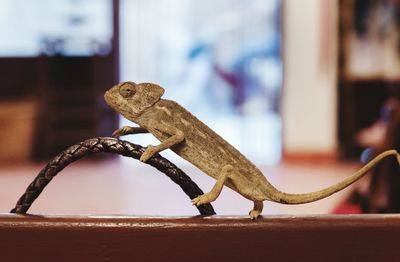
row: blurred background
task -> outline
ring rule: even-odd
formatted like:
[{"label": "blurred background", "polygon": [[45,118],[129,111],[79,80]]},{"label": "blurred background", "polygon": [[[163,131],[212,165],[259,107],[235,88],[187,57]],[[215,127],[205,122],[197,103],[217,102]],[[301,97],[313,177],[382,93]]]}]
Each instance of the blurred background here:
[{"label": "blurred background", "polygon": [[[103,100],[104,92],[120,81],[156,82],[166,89],[165,98],[177,101],[226,139],[256,164],[276,187],[292,193],[299,193],[322,189],[348,176],[374,155],[386,149],[399,147],[400,45],[400,2],[395,0],[228,0],[200,1],[189,0],[0,0],[0,212],[8,212],[42,167],[58,153],[77,142],[96,136],[108,136],[119,127],[132,124],[111,110]],[[52,181],[30,210],[34,213],[58,214],[194,215],[198,214],[181,190],[166,177],[136,160],[102,156],[79,161],[69,166]],[[263,214],[395,212],[400,211],[400,194],[397,188],[399,169],[390,158],[368,177],[356,186],[319,202],[298,206],[286,206],[267,203]],[[217,214],[247,214],[253,204],[226,188],[214,204]],[[182,168],[205,191],[209,191],[215,182],[192,166],[167,150],[162,154]],[[122,138],[143,145],[158,143],[150,134],[142,134]]]}]

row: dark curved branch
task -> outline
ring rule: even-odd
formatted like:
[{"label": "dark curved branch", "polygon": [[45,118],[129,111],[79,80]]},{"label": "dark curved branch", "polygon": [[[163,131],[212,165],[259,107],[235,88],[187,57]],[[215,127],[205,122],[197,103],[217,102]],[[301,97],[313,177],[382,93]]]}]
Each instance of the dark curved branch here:
[{"label": "dark curved branch", "polygon": [[[113,153],[137,159],[139,159],[145,148],[128,142],[109,137],[99,137],[86,140],[70,147],[58,155],[42,169],[20,198],[11,213],[25,214],[28,210],[34,201],[40,194],[51,180],[62,170],[71,163],[89,155],[102,152]],[[149,159],[146,163],[154,167],[163,173],[180,186],[185,193],[192,199],[204,193],[184,172],[172,163],[158,154],[157,154]],[[215,213],[210,203],[197,207],[201,215],[213,215]]]}]

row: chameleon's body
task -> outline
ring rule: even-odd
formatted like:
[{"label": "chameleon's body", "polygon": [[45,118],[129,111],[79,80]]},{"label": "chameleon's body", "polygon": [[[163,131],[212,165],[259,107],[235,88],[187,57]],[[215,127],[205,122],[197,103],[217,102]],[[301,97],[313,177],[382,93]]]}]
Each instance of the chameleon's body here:
[{"label": "chameleon's body", "polygon": [[364,167],[354,174],[341,182],[325,189],[311,193],[299,194],[288,194],[280,191],[271,185],[259,169],[230,144],[181,106],[173,101],[160,99],[165,90],[156,85],[147,83],[141,84],[128,82],[115,86],[105,93],[105,98],[108,104],[123,116],[139,125],[141,127],[125,127],[117,130],[113,135],[117,136],[138,133],[149,132],[162,142],[156,146],[149,146],[140,159],[144,162],[156,153],[168,148],[197,167],[208,175],[216,179],[217,183],[210,192],[191,200],[194,204],[198,205],[214,201],[218,196],[224,184],[250,200],[254,201],[254,207],[250,214],[251,218],[255,218],[261,213],[263,205],[262,201],[267,200],[287,204],[300,204],[315,201],[326,197],[348,186],[368,172],[375,164],[388,155],[396,155],[400,164],[400,155],[394,150],[389,150],[378,156]]}]

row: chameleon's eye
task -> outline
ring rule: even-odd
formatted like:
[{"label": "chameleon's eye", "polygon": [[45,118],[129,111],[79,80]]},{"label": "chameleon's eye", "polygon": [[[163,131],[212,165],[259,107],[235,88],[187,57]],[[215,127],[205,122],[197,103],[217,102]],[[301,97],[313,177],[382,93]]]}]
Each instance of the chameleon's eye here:
[{"label": "chameleon's eye", "polygon": [[132,85],[128,83],[127,83],[123,85],[122,85],[119,90],[120,95],[124,97],[124,98],[128,98],[133,96],[135,93],[135,87]]}]

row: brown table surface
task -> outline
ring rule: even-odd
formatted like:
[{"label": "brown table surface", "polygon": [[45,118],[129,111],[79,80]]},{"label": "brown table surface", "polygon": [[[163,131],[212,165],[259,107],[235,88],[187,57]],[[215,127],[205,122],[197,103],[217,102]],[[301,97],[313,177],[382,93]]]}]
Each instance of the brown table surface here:
[{"label": "brown table surface", "polygon": [[0,261],[172,261],[347,261],[400,261],[400,215],[339,215],[269,216],[252,221],[246,217],[144,217],[110,216],[52,216],[0,214]]}]

